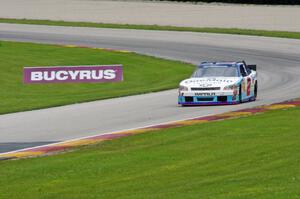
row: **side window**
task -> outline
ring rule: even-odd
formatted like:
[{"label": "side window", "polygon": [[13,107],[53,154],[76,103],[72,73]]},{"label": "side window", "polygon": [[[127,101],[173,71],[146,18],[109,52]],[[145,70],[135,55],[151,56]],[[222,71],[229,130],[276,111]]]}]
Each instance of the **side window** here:
[{"label": "side window", "polygon": [[246,70],[249,76],[251,73],[251,69],[250,68],[246,66]]},{"label": "side window", "polygon": [[247,72],[244,67],[244,65],[241,65],[239,66],[240,70],[242,76],[245,77],[247,76]]}]

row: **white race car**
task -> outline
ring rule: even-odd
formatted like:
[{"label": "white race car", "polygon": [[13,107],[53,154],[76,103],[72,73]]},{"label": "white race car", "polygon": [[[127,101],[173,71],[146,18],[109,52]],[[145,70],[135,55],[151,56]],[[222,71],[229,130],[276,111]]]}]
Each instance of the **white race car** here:
[{"label": "white race car", "polygon": [[243,60],[238,62],[202,62],[196,69],[191,77],[180,82],[179,89],[178,104],[185,105],[202,105],[235,104],[248,101],[252,101],[256,100],[258,84],[257,83],[257,78],[256,65],[247,65]]}]

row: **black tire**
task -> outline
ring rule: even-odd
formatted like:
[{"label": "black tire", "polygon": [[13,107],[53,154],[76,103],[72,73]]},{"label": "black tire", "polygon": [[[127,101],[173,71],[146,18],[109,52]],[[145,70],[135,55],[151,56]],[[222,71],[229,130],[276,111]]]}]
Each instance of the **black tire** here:
[{"label": "black tire", "polygon": [[239,88],[239,102],[242,103],[242,85],[240,85]]},{"label": "black tire", "polygon": [[258,90],[258,85],[256,80],[254,88],[254,98],[256,99],[257,98]]}]

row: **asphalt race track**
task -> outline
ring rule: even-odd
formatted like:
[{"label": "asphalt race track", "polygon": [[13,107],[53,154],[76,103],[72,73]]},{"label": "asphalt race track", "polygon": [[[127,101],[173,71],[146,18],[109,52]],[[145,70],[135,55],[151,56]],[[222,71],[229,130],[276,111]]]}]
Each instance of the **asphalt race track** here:
[{"label": "asphalt race track", "polygon": [[0,24],[0,40],[6,40],[61,44],[85,45],[97,47],[121,49],[133,51],[144,54],[196,63],[203,61],[222,60],[244,60],[249,64],[254,63],[258,65],[259,87],[259,96],[257,101],[238,105],[226,106],[182,107],[177,105],[177,89],[142,95],[119,98],[65,106],[40,110],[9,114],[0,116],[0,153],[12,150],[75,138],[144,126],[224,112],[287,100],[293,98],[300,97],[300,40],[231,35],[180,32],[160,31],[128,30],[84,28],[26,25]]}]

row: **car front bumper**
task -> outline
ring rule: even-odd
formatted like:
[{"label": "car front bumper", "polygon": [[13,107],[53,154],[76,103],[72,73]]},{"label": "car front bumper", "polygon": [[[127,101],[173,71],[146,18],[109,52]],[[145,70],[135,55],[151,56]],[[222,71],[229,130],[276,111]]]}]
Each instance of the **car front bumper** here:
[{"label": "car front bumper", "polygon": [[179,92],[178,100],[178,104],[185,105],[221,105],[234,104],[238,104],[239,100],[237,94],[232,91],[228,91],[224,92],[216,92],[212,93],[200,92]]}]

